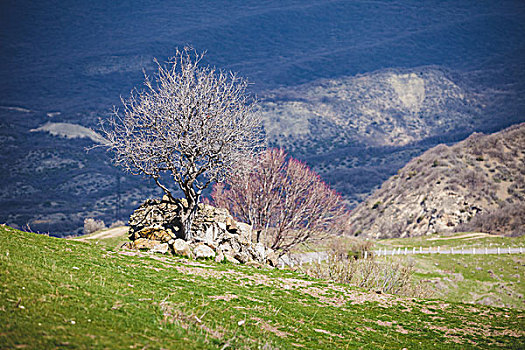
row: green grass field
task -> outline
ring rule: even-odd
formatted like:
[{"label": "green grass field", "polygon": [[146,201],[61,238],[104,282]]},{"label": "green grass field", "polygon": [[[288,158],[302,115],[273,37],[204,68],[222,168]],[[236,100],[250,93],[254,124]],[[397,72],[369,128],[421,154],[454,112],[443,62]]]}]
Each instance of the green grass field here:
[{"label": "green grass field", "polygon": [[293,271],[195,261],[166,256],[127,251],[111,251],[97,244],[55,238],[18,231],[5,226],[0,228],[0,349],[18,348],[39,349],[59,348],[194,349],[274,349],[343,349],[348,348],[383,349],[434,349],[497,348],[525,348],[525,313],[517,309],[492,307],[434,300],[420,300],[375,293],[325,281],[312,279]]},{"label": "green grass field", "polygon": [[[525,254],[491,254],[487,255],[455,254],[418,254],[406,256],[389,257],[386,259],[402,260],[414,263],[416,271],[415,278],[425,284],[433,291],[435,296],[447,301],[477,303],[525,309],[525,284],[522,280],[525,272]],[[403,238],[380,240],[376,242],[374,249],[408,248],[417,247],[430,248],[436,253],[438,246],[442,251],[453,248],[458,250],[462,247],[468,250],[474,247],[478,249],[500,247],[503,253],[507,247],[525,247],[525,236],[517,237],[506,237],[482,234],[469,233],[446,234],[439,234],[410,238]]]},{"label": "green grass field", "polygon": [[127,233],[127,227],[123,226],[119,227],[115,228],[118,229],[126,230],[121,232],[117,235],[111,235],[111,237],[104,236],[100,238],[92,238],[108,232],[115,229],[107,229],[95,232],[91,234],[84,235],[75,237],[71,237],[68,239],[84,241],[92,244],[97,245],[108,250],[116,250],[120,247],[126,242],[129,241]]},{"label": "green grass field", "polygon": [[415,269],[414,277],[417,282],[426,286],[426,290],[430,290],[433,296],[446,301],[472,303],[514,308],[525,309],[525,285],[522,281],[525,263],[525,256],[516,254],[510,255],[462,255],[458,254],[450,255],[441,254],[423,255],[417,254],[413,256],[400,256],[381,258],[413,264]]},{"label": "green grass field", "polygon": [[499,247],[503,249],[509,247],[525,247],[525,236],[515,237],[508,237],[478,233],[468,233],[442,234],[435,234],[424,236],[405,238],[386,239],[376,241],[376,245],[375,249],[404,247],[413,248],[411,247],[435,248],[440,247],[444,249],[453,248],[460,249],[461,247],[468,248],[495,248]]}]

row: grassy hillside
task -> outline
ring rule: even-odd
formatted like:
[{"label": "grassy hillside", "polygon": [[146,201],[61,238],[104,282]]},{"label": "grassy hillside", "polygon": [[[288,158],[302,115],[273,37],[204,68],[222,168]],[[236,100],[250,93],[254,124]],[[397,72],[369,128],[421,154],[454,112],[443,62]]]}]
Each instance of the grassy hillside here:
[{"label": "grassy hillside", "polygon": [[466,249],[475,248],[495,248],[500,247],[502,251],[509,247],[514,248],[521,247],[525,247],[525,235],[514,237],[507,237],[499,235],[494,235],[482,233],[462,232],[449,234],[434,234],[423,236],[404,238],[383,239],[376,241],[375,249],[392,248],[406,247],[410,248],[414,247],[431,248],[435,250],[440,247],[444,250],[452,248],[460,249],[462,247]]},{"label": "grassy hillside", "polygon": [[352,212],[353,234],[376,238],[409,237],[429,234],[436,232],[450,232],[456,230],[480,230],[484,232],[519,235],[525,232],[525,124],[520,124],[491,135],[473,134],[467,139],[452,146],[440,145],[413,159]]},{"label": "grassy hillside", "polygon": [[0,230],[0,348],[163,348],[167,349],[218,348],[379,348],[436,348],[494,347],[523,348],[525,331],[522,311],[429,300],[405,299],[394,296],[373,293],[323,281],[310,279],[290,271],[190,261],[178,258],[127,251],[111,252],[89,243],[54,238],[22,232],[3,226]]},{"label": "grassy hillside", "polygon": [[482,255],[460,254],[436,254],[438,247],[443,251],[453,248],[457,253],[462,248],[469,250],[476,247],[480,252],[485,248],[493,248],[500,247],[503,253],[509,247],[525,247],[525,236],[517,237],[507,237],[469,233],[460,233],[451,235],[432,235],[419,237],[378,240],[374,249],[384,249],[421,247],[426,250],[431,249],[435,254],[429,254],[388,257],[387,259],[412,263],[415,269],[415,278],[433,291],[434,296],[447,301],[464,302],[525,309],[525,285],[522,280],[525,269],[525,255],[521,254]]},{"label": "grassy hillside", "polygon": [[121,247],[125,242],[129,242],[128,235],[128,231],[129,227],[125,226],[121,226],[102,230],[89,234],[73,237],[69,237],[73,240],[87,242],[109,250],[115,250]]}]

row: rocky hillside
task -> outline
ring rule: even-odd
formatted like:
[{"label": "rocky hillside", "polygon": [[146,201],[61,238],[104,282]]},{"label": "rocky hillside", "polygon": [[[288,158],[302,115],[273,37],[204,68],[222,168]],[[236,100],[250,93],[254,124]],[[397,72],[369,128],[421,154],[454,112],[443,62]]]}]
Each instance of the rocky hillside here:
[{"label": "rocky hillside", "polygon": [[478,72],[463,72],[436,66],[421,66],[412,68],[384,69],[367,73],[330,79],[324,79],[294,87],[288,87],[274,90],[265,95],[260,110],[270,145],[276,147],[283,147],[295,157],[305,161],[328,182],[341,193],[352,207],[358,204],[409,161],[437,144],[462,141],[473,132],[493,133],[516,123],[523,122],[522,113],[515,113],[519,103],[506,103],[507,99],[514,95],[515,101],[523,99],[509,90],[508,86],[496,86],[483,82]]},{"label": "rocky hillside", "polygon": [[439,232],[448,232],[456,230],[480,230],[510,234],[525,234],[525,142],[525,122],[491,135],[473,134],[467,139],[452,146],[439,145],[412,160],[400,170],[354,210],[351,217],[353,234],[376,238],[417,236]]},{"label": "rocky hillside", "polygon": [[323,80],[297,87],[277,90],[267,95],[269,100],[262,104],[261,110],[265,120],[265,128],[270,140],[279,143],[293,143],[292,150],[306,153],[327,151],[339,144],[362,143],[372,146],[401,146],[420,141],[433,136],[455,133],[460,129],[467,132],[479,128],[481,123],[490,119],[485,110],[496,103],[498,94],[479,89],[479,85],[473,83],[468,75],[441,68],[428,66],[408,69],[389,69],[353,76]]}]

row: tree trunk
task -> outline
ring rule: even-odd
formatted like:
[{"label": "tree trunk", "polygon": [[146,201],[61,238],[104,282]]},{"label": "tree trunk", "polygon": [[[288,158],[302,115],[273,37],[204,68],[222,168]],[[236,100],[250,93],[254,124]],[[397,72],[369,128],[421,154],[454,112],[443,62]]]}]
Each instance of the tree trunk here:
[{"label": "tree trunk", "polygon": [[187,192],[185,190],[185,196],[188,203],[188,206],[185,211],[183,215],[184,215],[182,222],[183,228],[183,240],[190,241],[194,238],[191,231],[193,222],[196,216],[198,210],[198,206],[200,195],[195,193],[192,188],[191,190]]},{"label": "tree trunk", "polygon": [[193,238],[192,232],[191,231],[193,222],[195,218],[198,209],[198,205],[196,202],[193,208],[188,208],[188,212],[184,214],[184,217],[182,222],[183,226],[183,239],[187,241],[191,241]]}]

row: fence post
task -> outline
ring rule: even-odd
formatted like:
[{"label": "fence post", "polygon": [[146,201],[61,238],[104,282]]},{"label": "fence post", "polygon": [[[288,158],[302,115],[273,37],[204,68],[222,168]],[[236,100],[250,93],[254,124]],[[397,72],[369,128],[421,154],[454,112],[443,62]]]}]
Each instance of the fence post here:
[{"label": "fence post", "polygon": [[407,255],[407,247],[405,247],[404,254],[405,255]]},{"label": "fence post", "polygon": [[422,248],[420,245],[419,250],[420,255],[422,252]]},{"label": "fence post", "polygon": [[415,254],[415,247],[413,247],[412,254]]},{"label": "fence post", "polygon": [[511,254],[511,248],[509,245],[508,249],[508,253]]},{"label": "fence post", "polygon": [[464,254],[464,249],[465,248],[461,247],[461,254]]},{"label": "fence post", "polygon": [[365,249],[364,255],[364,259],[367,259],[367,252]]},{"label": "fence post", "polygon": [[437,248],[437,252],[439,255],[440,251],[440,246],[438,246]]},{"label": "fence post", "polygon": [[476,253],[476,249],[474,247],[473,249],[473,255],[477,254]]},{"label": "fence post", "polygon": [[497,253],[499,256],[500,252],[500,247],[498,247],[497,249]]},{"label": "fence post", "polygon": [[523,253],[523,250],[521,246],[519,249],[520,254],[521,253]]},{"label": "fence post", "polygon": [[485,247],[485,254],[488,254],[488,249],[489,248]]},{"label": "fence post", "polygon": [[451,254],[454,254],[454,250],[452,246],[451,249]]}]

